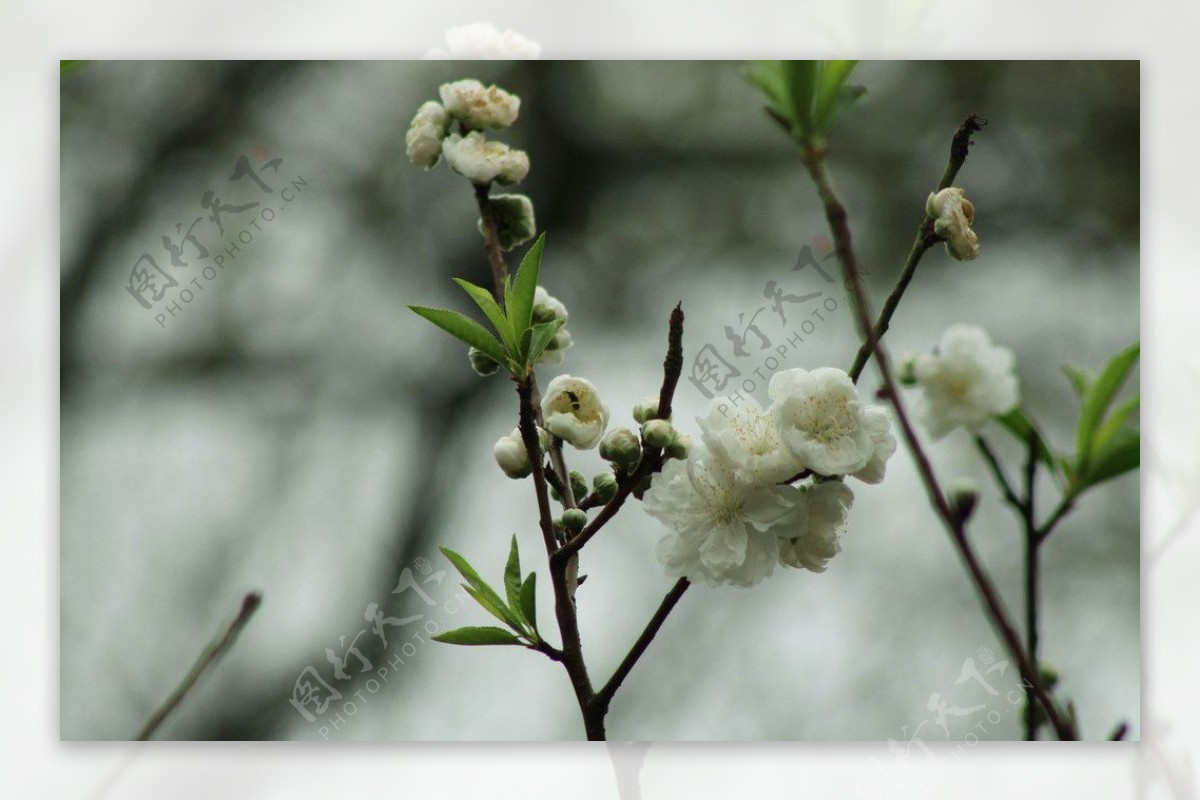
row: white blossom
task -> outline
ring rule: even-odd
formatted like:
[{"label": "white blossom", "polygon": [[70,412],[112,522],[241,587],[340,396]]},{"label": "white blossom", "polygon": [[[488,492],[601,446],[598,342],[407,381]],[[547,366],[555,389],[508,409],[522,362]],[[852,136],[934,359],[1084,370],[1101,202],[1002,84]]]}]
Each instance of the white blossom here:
[{"label": "white blossom", "polygon": [[805,486],[802,490],[806,514],[807,526],[796,536],[786,536],[781,540],[779,558],[781,564],[789,567],[802,568],[822,573],[830,560],[841,551],[840,536],[846,527],[847,514],[853,502],[853,493],[842,481],[830,480]]},{"label": "white blossom", "polygon": [[451,115],[473,129],[503,129],[513,124],[518,116],[520,104],[519,98],[494,85],[485,87],[479,80],[465,79],[440,85],[439,92],[442,103]]},{"label": "white blossom", "polygon": [[711,454],[737,473],[744,481],[762,483],[778,483],[799,474],[805,468],[783,444],[776,423],[774,408],[764,409],[752,398],[739,399],[736,404],[729,398],[718,397],[712,400],[705,416],[697,419],[701,432],[702,442]]},{"label": "white blossom", "polygon": [[462,60],[469,59],[506,60],[537,59],[541,51],[540,44],[509,29],[501,31],[492,23],[480,22],[449,29],[445,35],[447,49],[434,48],[426,53],[425,58]]},{"label": "white blossom", "polygon": [[863,423],[871,437],[874,449],[871,458],[863,469],[851,474],[856,478],[870,484],[878,484],[885,478],[886,462],[897,450],[897,441],[891,430],[891,421],[889,415],[882,407],[874,406],[863,409]]},{"label": "white blossom", "polygon": [[700,446],[693,448],[687,459],[669,461],[654,478],[642,501],[647,512],[666,525],[670,532],[657,544],[657,555],[670,575],[712,585],[727,583],[750,587],[770,575],[779,559],[781,537],[807,527],[806,506],[797,487],[747,482]]},{"label": "white blossom", "polygon": [[435,166],[442,152],[442,142],[446,135],[449,123],[449,118],[445,108],[432,100],[421,105],[412,120],[406,136],[406,150],[408,158],[413,164],[427,169]]},{"label": "white blossom", "polygon": [[915,378],[923,391],[917,410],[918,414],[934,439],[939,439],[959,426],[978,431],[992,416],[1007,412],[1019,403],[1018,383],[1014,372],[1015,357],[1011,350],[993,345],[987,333],[977,325],[958,324],[944,331],[936,352],[917,355],[914,365]]},{"label": "white blossom", "polygon": [[946,240],[946,249],[949,255],[958,260],[968,260],[976,258],[979,251],[977,236],[971,227],[974,216],[973,204],[965,198],[964,190],[957,187],[948,187],[935,194],[931,193],[927,200],[926,213],[934,219],[934,232]]},{"label": "white blossom", "polygon": [[523,151],[513,149],[504,143],[488,141],[479,131],[472,131],[465,138],[457,133],[451,134],[442,144],[442,150],[451,168],[479,185],[486,185],[494,181],[504,184],[516,183],[523,179],[529,170],[529,158]]},{"label": "white blossom", "polygon": [[609,418],[609,411],[602,403],[595,387],[585,379],[562,374],[552,380],[547,387],[541,403],[546,429],[552,434],[580,449],[588,449],[596,447],[603,435]]},{"label": "white blossom", "polygon": [[812,371],[796,368],[776,373],[768,384],[778,436],[798,463],[815,473],[828,476],[858,473],[868,467],[876,451],[873,429],[868,427],[856,387],[845,372],[837,368],[823,367]]}]

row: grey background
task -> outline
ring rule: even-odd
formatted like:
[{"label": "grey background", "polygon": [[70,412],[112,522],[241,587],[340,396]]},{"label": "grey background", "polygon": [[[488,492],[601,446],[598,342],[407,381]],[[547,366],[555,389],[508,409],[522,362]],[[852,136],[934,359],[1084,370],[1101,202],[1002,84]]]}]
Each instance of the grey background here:
[{"label": "grey background", "polygon": [[[449,544],[497,579],[512,531],[531,566],[540,547],[528,485],[503,479],[490,459],[491,443],[515,424],[515,397],[504,379],[477,379],[456,344],[404,309],[408,302],[467,308],[448,277],[488,278],[468,185],[441,167],[427,175],[404,160],[402,136],[412,111],[444,81],[471,75],[521,94],[522,120],[502,138],[529,150],[534,168],[523,185],[549,235],[543,282],[570,307],[576,345],[560,369],[596,382],[618,421],[659,383],[666,310],[683,300],[688,358],[707,342],[730,354],[722,327],[760,308],[766,280],[795,292],[812,286],[812,275],[790,272],[800,248],[826,229],[790,143],[764,118],[736,63],[94,63],[65,78],[62,89],[62,738],[119,740],[133,734],[249,588],[263,590],[266,603],[235,649],[162,732],[177,739],[322,738],[287,702],[295,676],[310,663],[330,677],[323,650],[362,628],[365,605],[387,600],[401,569]],[[1093,368],[1138,335],[1138,71],[1136,63],[863,64],[857,77],[872,98],[835,136],[830,168],[848,206],[877,301],[897,274],[926,194],[940,174],[950,133],[968,111],[991,119],[960,180],[976,203],[983,255],[966,265],[929,253],[888,337],[893,352],[928,348],[949,323],[975,320],[1017,353],[1024,400],[1059,447],[1070,444],[1075,401],[1057,366],[1065,360]],[[827,574],[784,572],[751,591],[698,588],[689,594],[616,700],[608,725],[614,739],[906,739],[918,728],[925,739],[1014,738],[1017,709],[955,682],[964,659],[998,645],[902,450],[882,486],[858,487],[849,532]],[[1138,726],[1138,479],[1129,475],[1088,498],[1046,547],[1043,655],[1059,668],[1089,738],[1103,738],[1119,718]],[[338,685],[358,711],[327,736],[348,739],[562,739],[582,734],[562,670],[529,653],[422,644],[375,694],[356,681]],[[308,186],[164,329],[123,290],[132,263],[146,250],[161,258],[160,237],[199,216],[202,191],[223,186],[237,158],[258,144],[283,160],[279,176],[303,176]],[[632,507],[588,549],[580,617],[593,674],[607,676],[669,584],[652,558],[658,524]],[[975,475],[986,488],[972,535],[1015,614],[1021,610],[1019,534],[961,432],[930,448],[942,476]],[[787,366],[847,365],[855,348],[848,318],[825,321]],[[983,703],[1003,719],[986,733],[972,728],[985,712],[934,729],[926,703],[933,692],[962,707]],[[447,612],[454,584],[443,582],[431,619],[450,625],[486,622],[482,611]],[[706,399],[685,381],[675,419],[687,429]],[[765,334],[782,341],[787,330],[769,311],[759,318]],[[590,452],[569,460],[590,476],[601,464]],[[542,589],[543,626],[550,629],[548,586]],[[258,197],[244,181],[228,197]],[[399,652],[369,652],[377,667]]]}]

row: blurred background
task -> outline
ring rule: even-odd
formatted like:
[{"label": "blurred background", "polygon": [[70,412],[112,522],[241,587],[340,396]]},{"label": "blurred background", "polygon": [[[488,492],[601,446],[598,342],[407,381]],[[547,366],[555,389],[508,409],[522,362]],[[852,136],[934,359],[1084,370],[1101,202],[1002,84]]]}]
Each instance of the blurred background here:
[{"label": "blurred background", "polygon": [[[529,152],[533,167],[524,184],[548,241],[541,282],[569,307],[575,346],[558,369],[595,382],[619,424],[660,383],[667,311],[681,299],[686,313],[684,370],[709,345],[765,400],[765,383],[753,375],[771,349],[792,341],[784,367],[848,366],[856,346],[845,307],[819,321],[805,304],[771,309],[766,287],[837,298],[813,269],[793,270],[804,247],[823,255],[824,219],[790,142],[764,115],[738,63],[92,62],[63,78],[61,100],[61,738],[129,739],[252,588],[265,602],[236,646],[161,731],[170,739],[539,740],[582,737],[575,702],[561,667],[518,649],[465,649],[429,643],[425,628],[486,623],[486,612],[463,605],[438,544],[456,549],[497,582],[514,531],[528,569],[542,566],[530,486],[503,478],[491,457],[492,442],[515,426],[515,393],[505,379],[476,377],[458,343],[407,311],[407,303],[468,309],[450,276],[489,281],[470,185],[441,166],[427,173],[406,162],[402,138],[414,109],[445,81],[473,76],[521,95],[521,120],[497,137]],[[982,256],[967,264],[930,251],[887,336],[893,354],[930,348],[948,324],[976,321],[1017,354],[1024,403],[1057,447],[1070,447],[1077,406],[1060,363],[1096,368],[1139,334],[1139,73],[1137,63],[864,63],[869,100],[834,136],[830,159],[878,305],[897,275],[956,126],[971,111],[990,119],[958,180],[975,203]],[[995,696],[962,675],[965,660],[999,666],[1004,654],[902,448],[882,486],[859,487],[842,551],[823,575],[787,570],[752,590],[698,587],[690,591],[618,695],[607,723],[613,740],[898,740],[1019,739],[1019,707],[1005,701],[1016,668],[986,674]],[[1138,479],[1132,474],[1089,494],[1044,548],[1042,659],[1056,665],[1089,739],[1102,739],[1122,719],[1139,735]],[[579,602],[585,648],[594,678],[609,675],[670,585],[652,556],[659,525],[632,504],[586,551]],[[1015,616],[1021,614],[1021,534],[961,431],[929,448],[942,477],[974,476],[985,489],[972,536]],[[307,716],[289,701],[309,668],[342,698]],[[674,419],[686,431],[708,403],[704,390],[684,378]],[[570,465],[590,476],[602,469],[596,453],[567,453]],[[1015,468],[1020,451],[994,429],[988,435]],[[371,604],[386,618],[422,620],[372,631]],[[548,581],[539,597],[543,628],[553,631]],[[725,332],[754,326],[739,357]],[[133,269],[153,278],[149,292],[128,290]],[[963,714],[935,720],[935,697]],[[353,646],[342,681],[325,652],[341,660]],[[1058,500],[1046,481],[1042,509]]]}]

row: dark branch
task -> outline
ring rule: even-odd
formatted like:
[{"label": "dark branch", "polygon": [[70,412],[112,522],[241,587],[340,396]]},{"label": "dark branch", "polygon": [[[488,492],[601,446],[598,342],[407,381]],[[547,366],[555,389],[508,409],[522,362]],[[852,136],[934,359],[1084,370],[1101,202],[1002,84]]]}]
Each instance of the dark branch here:
[{"label": "dark branch", "polygon": [[613,697],[621,685],[653,640],[669,615],[691,584],[687,578],[680,578],[667,594],[644,630],[620,664],[610,679],[597,694],[594,702],[606,711]]}]

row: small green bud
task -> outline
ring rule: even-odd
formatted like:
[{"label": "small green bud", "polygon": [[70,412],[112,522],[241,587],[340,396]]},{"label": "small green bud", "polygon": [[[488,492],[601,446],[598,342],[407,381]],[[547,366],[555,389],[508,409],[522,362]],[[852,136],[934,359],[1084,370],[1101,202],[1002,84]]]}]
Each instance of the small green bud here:
[{"label": "small green bud", "polygon": [[595,476],[593,480],[593,492],[597,499],[602,502],[606,503],[614,497],[618,489],[618,484],[616,478],[610,473],[600,473]]},{"label": "small green bud", "polygon": [[574,471],[570,471],[570,479],[573,495],[577,500],[582,498],[587,494],[588,486],[585,478],[580,472]]},{"label": "small green bud", "polygon": [[468,357],[472,368],[479,376],[489,376],[494,374],[500,369],[501,365],[484,353],[473,347],[468,350]]},{"label": "small green bud", "polygon": [[629,428],[619,427],[606,432],[599,445],[600,456],[604,459],[626,469],[632,469],[641,459],[641,445],[636,435]]},{"label": "small green bud", "polygon": [[1053,690],[1059,682],[1060,676],[1056,668],[1050,664],[1044,663],[1038,666],[1042,683],[1047,690]]},{"label": "small green bud", "polygon": [[897,376],[898,381],[905,386],[913,386],[917,384],[915,369],[916,356],[912,354],[907,354],[900,360]]},{"label": "small green bud", "polygon": [[634,406],[632,416],[637,423],[642,424],[657,417],[659,398],[658,396],[648,396],[640,401]]},{"label": "small green bud", "polygon": [[961,522],[966,522],[972,515],[977,505],[979,497],[979,489],[976,482],[967,478],[959,478],[952,483],[948,492],[948,501],[951,509]]},{"label": "small green bud", "polygon": [[691,438],[680,432],[676,431],[674,440],[669,444],[665,450],[665,454],[667,458],[676,459],[687,459],[691,445]]},{"label": "small green bud", "polygon": [[652,447],[665,448],[669,446],[675,438],[675,431],[671,424],[665,420],[653,419],[644,423],[642,427],[642,436],[644,441]]},{"label": "small green bud", "polygon": [[[536,233],[536,225],[532,203],[527,196],[518,194],[500,194],[489,197],[491,210],[495,221],[499,246],[502,250],[507,251],[533,238]],[[477,223],[481,234],[486,237],[488,231],[481,218]]]},{"label": "small green bud", "polygon": [[578,509],[570,509],[564,511],[562,518],[562,523],[565,530],[572,532],[576,532],[583,529],[586,525],[588,521],[586,512]]}]

